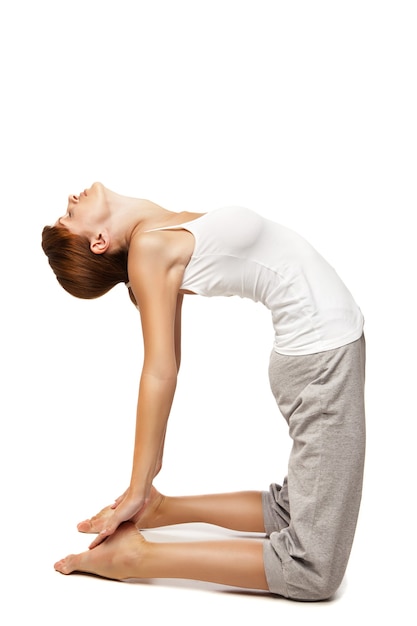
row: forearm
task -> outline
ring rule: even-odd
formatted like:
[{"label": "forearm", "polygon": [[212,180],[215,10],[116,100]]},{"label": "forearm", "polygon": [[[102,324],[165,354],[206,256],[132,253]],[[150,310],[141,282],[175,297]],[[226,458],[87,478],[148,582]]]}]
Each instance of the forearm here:
[{"label": "forearm", "polygon": [[167,422],[176,388],[176,377],[162,378],[143,372],[140,385],[137,411],[135,441],[131,481],[130,486],[133,492],[145,495],[149,492],[154,476],[158,471],[162,456]]}]

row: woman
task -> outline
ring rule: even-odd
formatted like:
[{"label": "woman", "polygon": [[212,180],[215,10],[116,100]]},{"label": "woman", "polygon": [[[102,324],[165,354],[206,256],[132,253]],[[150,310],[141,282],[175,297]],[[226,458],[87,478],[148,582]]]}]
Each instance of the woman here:
[{"label": "woman", "polygon": [[[120,196],[96,182],[91,188],[69,198],[67,212],[54,226],[44,228],[42,246],[61,285],[78,298],[96,298],[120,282],[125,282],[140,313],[144,342],[144,360],[138,399],[133,465],[129,487],[116,503],[78,526],[80,531],[98,533],[87,552],[60,560],[54,567],[66,575],[77,569],[115,579],[138,578],[189,578],[266,591],[298,600],[321,600],[333,596],[343,577],[353,541],[361,495],[365,445],[364,400],[365,349],[362,314],[337,274],[305,240],[293,232],[246,209],[233,206],[204,214],[171,212],[148,201]],[[166,426],[175,390],[180,358],[181,306],[184,294],[238,296],[262,302],[271,312],[275,338],[269,369],[271,387],[281,412],[288,423],[293,444],[287,475],[282,486],[272,484],[269,491],[166,499],[151,486],[161,467]],[[266,533],[267,539],[166,544],[146,542],[136,529],[186,522],[206,522],[238,530]]]}]

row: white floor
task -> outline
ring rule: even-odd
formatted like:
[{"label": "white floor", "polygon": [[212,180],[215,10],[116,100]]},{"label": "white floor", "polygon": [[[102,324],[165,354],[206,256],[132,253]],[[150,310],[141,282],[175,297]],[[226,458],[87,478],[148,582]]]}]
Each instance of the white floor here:
[{"label": "white floor", "polygon": [[389,576],[381,572],[371,574],[371,568],[363,567],[353,558],[345,581],[334,599],[323,603],[298,603],[257,593],[248,593],[213,585],[184,581],[153,581],[121,583],[80,575],[65,577],[54,572],[50,564],[54,558],[51,548],[43,552],[45,559],[36,565],[32,562],[33,552],[27,559],[23,547],[18,551],[22,564],[2,586],[2,614],[8,618],[3,623],[11,626],[29,623],[90,624],[139,623],[186,625],[205,624],[228,624],[243,620],[247,623],[305,623],[323,626],[329,625],[360,624],[382,620],[395,621],[405,626],[416,624],[415,601],[401,593],[398,580],[386,585]]},{"label": "white floor", "polygon": [[[85,550],[89,538],[76,533],[63,523],[64,531],[42,530],[43,520],[35,510],[32,521],[21,525],[19,533],[2,534],[2,595],[1,614],[7,618],[3,623],[11,626],[34,623],[71,625],[98,624],[109,626],[115,623],[148,623],[159,625],[231,624],[243,620],[246,624],[274,623],[307,624],[320,626],[374,623],[398,623],[402,626],[416,625],[416,617],[414,592],[415,574],[407,565],[407,554],[399,542],[387,549],[386,534],[380,526],[371,535],[367,523],[359,526],[355,544],[346,576],[336,596],[331,601],[316,603],[299,603],[257,592],[248,592],[216,585],[179,580],[161,580],[131,581],[122,583],[79,574],[64,576],[55,572],[52,566],[54,561],[68,552]],[[144,532],[147,538],[158,541],[175,541],[220,538],[238,534],[199,524],[192,524]]]}]

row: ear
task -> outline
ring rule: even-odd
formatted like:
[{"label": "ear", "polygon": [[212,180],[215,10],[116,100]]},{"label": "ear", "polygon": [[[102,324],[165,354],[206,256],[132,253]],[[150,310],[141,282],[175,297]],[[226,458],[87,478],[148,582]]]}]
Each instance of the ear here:
[{"label": "ear", "polygon": [[108,250],[110,243],[110,238],[106,230],[103,230],[101,233],[93,237],[90,242],[90,247],[91,251],[95,254],[102,254]]}]

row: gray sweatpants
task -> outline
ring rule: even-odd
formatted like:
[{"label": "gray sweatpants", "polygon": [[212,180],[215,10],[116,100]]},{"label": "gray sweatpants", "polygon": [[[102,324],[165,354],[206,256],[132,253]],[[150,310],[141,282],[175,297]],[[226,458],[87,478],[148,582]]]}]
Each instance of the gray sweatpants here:
[{"label": "gray sweatpants", "polygon": [[299,600],[320,600],[330,598],[340,585],[345,572],[354,536],[361,497],[365,448],[364,382],[365,378],[365,342],[363,338],[337,349],[306,356],[285,356],[272,352],[269,371],[271,387],[281,413],[288,423],[293,445],[289,461],[288,474],[282,486],[274,484],[263,496],[265,530],[269,538],[264,544],[264,563],[269,588],[272,593]]}]

